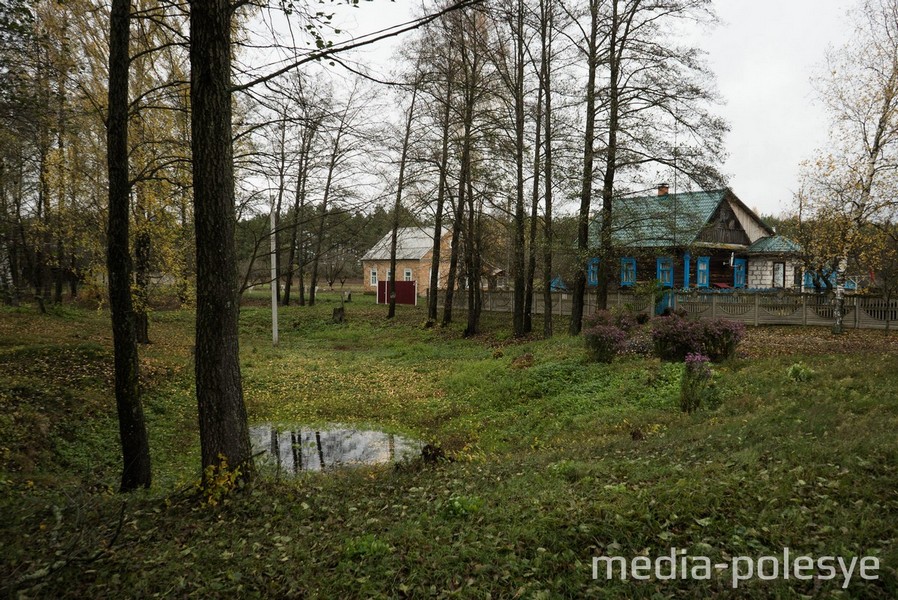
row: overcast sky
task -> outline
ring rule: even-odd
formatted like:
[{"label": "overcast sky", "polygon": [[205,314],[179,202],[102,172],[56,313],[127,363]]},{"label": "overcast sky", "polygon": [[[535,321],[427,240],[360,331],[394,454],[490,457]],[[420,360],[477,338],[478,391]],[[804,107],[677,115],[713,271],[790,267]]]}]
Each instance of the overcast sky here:
[{"label": "overcast sky", "polygon": [[798,184],[798,165],[826,142],[828,119],[815,99],[812,76],[823,63],[827,46],[844,44],[847,37],[847,10],[855,3],[843,0],[716,0],[717,11],[722,23],[707,40],[708,59],[717,76],[719,88],[726,102],[720,110],[732,127],[727,142],[729,157],[725,165],[732,189],[747,204],[766,214],[775,214],[790,207]]},{"label": "overcast sky", "polygon": [[[843,44],[847,37],[847,11],[855,3],[849,0],[716,0],[720,25],[700,37],[699,43],[708,52],[707,59],[717,77],[718,88],[725,102],[718,112],[732,125],[727,141],[728,157],[724,166],[731,187],[745,203],[764,214],[777,214],[791,208],[793,194],[798,188],[798,165],[826,142],[827,119],[816,100],[811,78],[822,64],[827,46]],[[388,3],[376,0],[351,11],[345,29],[355,35],[407,21],[419,2],[403,0]],[[377,62],[388,62],[394,43],[381,42],[379,47],[365,51],[366,57]]]}]

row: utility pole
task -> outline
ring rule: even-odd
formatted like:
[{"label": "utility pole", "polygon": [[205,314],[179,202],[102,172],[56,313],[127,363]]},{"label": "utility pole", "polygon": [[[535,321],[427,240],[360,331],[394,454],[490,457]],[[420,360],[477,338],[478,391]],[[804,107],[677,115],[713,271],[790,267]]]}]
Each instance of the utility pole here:
[{"label": "utility pole", "polygon": [[271,232],[270,236],[271,258],[271,296],[272,318],[272,334],[273,346],[278,346],[279,341],[278,336],[278,310],[277,295],[279,283],[277,269],[276,242],[275,209],[273,199],[272,201],[270,216],[270,224]]}]

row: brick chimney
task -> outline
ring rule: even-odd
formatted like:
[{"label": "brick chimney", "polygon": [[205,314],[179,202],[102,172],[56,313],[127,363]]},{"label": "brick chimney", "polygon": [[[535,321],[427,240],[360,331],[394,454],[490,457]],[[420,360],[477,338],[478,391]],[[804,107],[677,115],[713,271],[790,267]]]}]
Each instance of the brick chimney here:
[{"label": "brick chimney", "polygon": [[657,190],[657,194],[659,197],[668,195],[669,189],[669,187],[667,183],[661,183],[660,185],[659,183]]}]

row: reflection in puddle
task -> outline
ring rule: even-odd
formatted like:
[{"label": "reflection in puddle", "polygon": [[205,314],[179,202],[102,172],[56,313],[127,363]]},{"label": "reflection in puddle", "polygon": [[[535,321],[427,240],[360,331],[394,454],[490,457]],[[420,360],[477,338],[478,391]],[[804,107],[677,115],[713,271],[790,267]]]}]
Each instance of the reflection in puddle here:
[{"label": "reflection in puddle", "polygon": [[257,459],[276,468],[279,472],[294,473],[323,470],[351,466],[392,463],[421,455],[422,443],[389,433],[351,429],[327,429],[277,428],[270,425],[261,425],[250,428],[250,437],[254,455],[262,453]]}]

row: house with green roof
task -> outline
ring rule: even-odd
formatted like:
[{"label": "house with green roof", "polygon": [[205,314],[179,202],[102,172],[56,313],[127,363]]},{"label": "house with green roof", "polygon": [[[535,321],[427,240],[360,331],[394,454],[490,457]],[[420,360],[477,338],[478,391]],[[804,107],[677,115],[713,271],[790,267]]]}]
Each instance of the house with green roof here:
[{"label": "house with green roof", "polygon": [[[655,195],[617,198],[614,204],[612,240],[620,270],[619,285],[623,288],[631,287],[640,281],[657,280],[666,288],[685,289],[693,288],[742,289],[785,289],[800,285],[800,247],[792,241],[778,234],[728,188],[710,191],[670,193],[667,184],[662,184]],[[591,224],[591,247],[598,247],[602,217],[601,213]],[[590,285],[598,285],[598,258],[589,262],[588,281]]]}]

